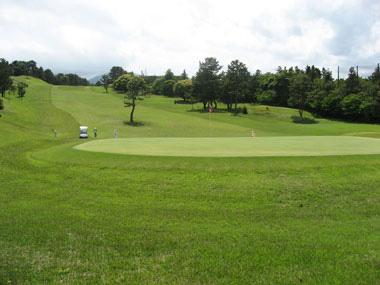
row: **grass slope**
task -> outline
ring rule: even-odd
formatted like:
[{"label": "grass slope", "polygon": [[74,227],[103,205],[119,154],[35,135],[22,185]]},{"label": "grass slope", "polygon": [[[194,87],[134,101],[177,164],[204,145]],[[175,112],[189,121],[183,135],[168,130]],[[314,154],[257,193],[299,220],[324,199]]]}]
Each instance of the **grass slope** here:
[{"label": "grass slope", "polygon": [[[270,108],[270,115],[262,107],[250,107],[252,113],[244,119],[225,114],[211,114],[215,128],[205,128],[203,123],[208,122],[207,114],[186,111],[189,107],[173,105],[172,100],[153,96],[137,108],[137,117],[147,125],[136,128],[125,126],[119,118],[127,116],[117,95],[106,95],[96,88],[52,87],[38,80],[23,78],[30,86],[26,97],[21,101],[16,98],[6,99],[6,111],[0,119],[0,284],[105,284],[310,284],[376,284],[380,278],[380,180],[380,155],[315,157],[198,158],[156,157],[94,153],[75,150],[72,146],[78,144],[77,133],[79,124],[97,125],[103,138],[112,137],[114,127],[120,128],[122,137],[153,136],[222,136],[224,126],[231,137],[250,130],[253,123],[259,135],[340,135],[348,133],[378,133],[379,126],[349,124],[324,120],[314,125],[295,125],[288,117],[293,110]],[[56,140],[51,133],[53,128],[60,132]]]},{"label": "grass slope", "polygon": [[[139,103],[136,110],[136,119],[146,125],[142,127],[130,127],[123,122],[129,118],[129,109],[123,107],[123,101],[122,96],[115,94],[106,94],[98,87],[71,87],[63,86],[54,88],[52,92],[52,100],[55,106],[69,113],[81,124],[89,125],[90,128],[97,127],[101,138],[111,138],[115,128],[119,128],[119,137],[246,137],[250,136],[253,128],[258,136],[287,136],[340,135],[360,135],[364,133],[368,136],[380,136],[380,129],[379,125],[349,123],[322,119],[317,119],[317,124],[294,124],[291,117],[297,115],[297,110],[285,108],[271,107],[248,105],[249,115],[243,115],[235,116],[225,112],[210,114],[191,110],[189,105],[174,104],[174,99],[158,96],[152,96]],[[201,104],[195,106],[196,109],[201,107]]]}]

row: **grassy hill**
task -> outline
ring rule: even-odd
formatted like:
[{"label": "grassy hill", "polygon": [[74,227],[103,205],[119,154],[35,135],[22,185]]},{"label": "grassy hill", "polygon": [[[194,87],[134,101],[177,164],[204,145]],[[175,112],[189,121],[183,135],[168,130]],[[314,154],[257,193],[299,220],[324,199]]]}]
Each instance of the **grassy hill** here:
[{"label": "grassy hill", "polygon": [[[290,109],[248,105],[249,115],[234,116],[228,113],[203,113],[190,110],[192,106],[174,105],[172,99],[156,96],[149,97],[137,107],[136,118],[145,126],[131,127],[123,124],[128,115],[118,94],[104,94],[101,88],[51,86],[37,79],[22,77],[29,85],[26,97],[22,100],[12,97],[5,100],[6,110],[0,120],[0,284],[82,283],[87,284],[232,284],[376,284],[380,278],[380,155],[301,157],[251,157],[213,158],[140,156],[85,152],[71,148],[78,144],[78,126],[84,124],[98,128],[100,138],[112,138],[114,128],[118,128],[120,137],[248,137],[253,127],[259,137],[272,136],[359,135],[376,137],[380,132],[379,125],[356,124],[317,119],[317,124],[295,124],[291,118],[297,112]],[[58,138],[54,137],[52,129],[58,130]]]},{"label": "grassy hill", "polygon": [[[191,105],[174,104],[174,99],[158,96],[151,96],[137,106],[136,119],[146,125],[142,128],[132,128],[124,123],[129,117],[129,109],[123,108],[123,98],[118,94],[105,94],[102,88],[96,87],[73,87],[63,86],[54,88],[52,92],[52,101],[55,106],[69,113],[80,123],[89,125],[92,129],[95,125],[99,130],[103,138],[112,137],[114,128],[119,128],[121,137],[225,137],[229,136],[240,137],[250,136],[253,127],[258,136],[284,136],[295,135],[299,136],[322,135],[336,135],[370,133],[380,136],[380,129],[379,125],[357,124],[320,119],[316,119],[316,124],[298,124],[293,122],[292,117],[299,113],[293,109],[255,105],[247,105],[250,114],[236,116],[226,112],[212,114],[200,112],[201,104],[193,106],[196,111],[191,111]],[[224,107],[221,103],[220,108]]]}]

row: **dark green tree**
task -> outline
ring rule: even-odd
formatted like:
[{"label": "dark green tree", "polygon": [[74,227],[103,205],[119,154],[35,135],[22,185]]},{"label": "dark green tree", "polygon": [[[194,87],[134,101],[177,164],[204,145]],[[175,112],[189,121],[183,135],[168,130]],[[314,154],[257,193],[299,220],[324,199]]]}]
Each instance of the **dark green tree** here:
[{"label": "dark green tree", "polygon": [[312,84],[310,77],[304,73],[298,73],[298,74],[294,76],[291,80],[289,89],[290,91],[290,96],[288,100],[289,105],[298,109],[299,114],[301,119],[303,120],[304,119],[303,114],[304,111],[306,106],[308,95],[308,94],[311,90]]},{"label": "dark green tree", "polygon": [[0,61],[0,87],[1,97],[4,97],[5,93],[12,85],[12,80],[10,76],[11,76],[12,72],[11,67],[7,61],[1,58]]},{"label": "dark green tree", "polygon": [[345,80],[346,92],[348,94],[354,94],[359,92],[360,90],[360,81],[358,76],[356,72],[354,67],[350,67],[347,79]]},{"label": "dark green tree", "polygon": [[109,75],[111,82],[113,82],[117,79],[122,75],[127,73],[122,67],[118,66],[113,66],[110,70]]},{"label": "dark green tree", "polygon": [[165,82],[167,80],[175,80],[175,78],[174,73],[170,70],[172,69],[168,69],[165,74],[164,77]]},{"label": "dark green tree", "polygon": [[176,82],[175,80],[165,80],[162,84],[162,94],[166,96],[172,97],[174,95],[173,92],[174,86]]},{"label": "dark green tree", "polygon": [[212,105],[216,108],[217,106],[217,100],[219,99],[219,95],[221,91],[222,84],[220,72],[222,68],[216,58],[210,57],[199,63],[199,68],[193,80],[193,91],[195,96],[199,101],[203,103],[204,109],[207,109],[207,104]]},{"label": "dark green tree", "polygon": [[379,63],[370,77],[370,80],[377,84],[380,84],[380,65]]},{"label": "dark green tree", "polygon": [[186,70],[183,70],[183,71],[180,77],[181,80],[185,80],[188,79],[188,74],[187,76]]},{"label": "dark green tree", "polygon": [[164,84],[165,80],[162,76],[161,78],[158,78],[153,82],[152,87],[152,92],[155,94],[159,95],[163,95],[164,91]]},{"label": "dark green tree", "polygon": [[234,106],[235,112],[237,112],[237,105],[239,101],[243,100],[246,95],[249,91],[249,86],[250,74],[245,64],[238,60],[234,60],[228,65],[228,69],[224,77],[223,96],[223,100],[227,105],[229,112],[232,108],[232,103]]}]

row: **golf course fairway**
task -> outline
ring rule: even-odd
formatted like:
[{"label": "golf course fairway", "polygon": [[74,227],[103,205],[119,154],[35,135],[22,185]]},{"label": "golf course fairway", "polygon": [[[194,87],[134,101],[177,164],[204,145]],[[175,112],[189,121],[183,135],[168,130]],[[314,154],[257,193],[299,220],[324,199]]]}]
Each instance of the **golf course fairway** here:
[{"label": "golf course fairway", "polygon": [[73,148],[93,152],[114,153],[136,155],[161,156],[211,157],[283,156],[314,156],[337,155],[380,154],[380,140],[372,138],[368,138],[348,136],[283,136],[279,137],[260,137],[256,138],[242,137],[183,138],[147,138],[109,139],[95,140],[78,145]]}]

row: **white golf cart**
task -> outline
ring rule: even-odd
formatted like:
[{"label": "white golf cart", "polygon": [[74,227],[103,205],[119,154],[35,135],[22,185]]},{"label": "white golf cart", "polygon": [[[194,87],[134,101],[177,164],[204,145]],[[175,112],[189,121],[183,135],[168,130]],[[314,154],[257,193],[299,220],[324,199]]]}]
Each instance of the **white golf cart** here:
[{"label": "white golf cart", "polygon": [[87,139],[88,137],[88,127],[86,126],[80,126],[80,131],[79,138],[83,139],[81,138],[83,138]]}]

